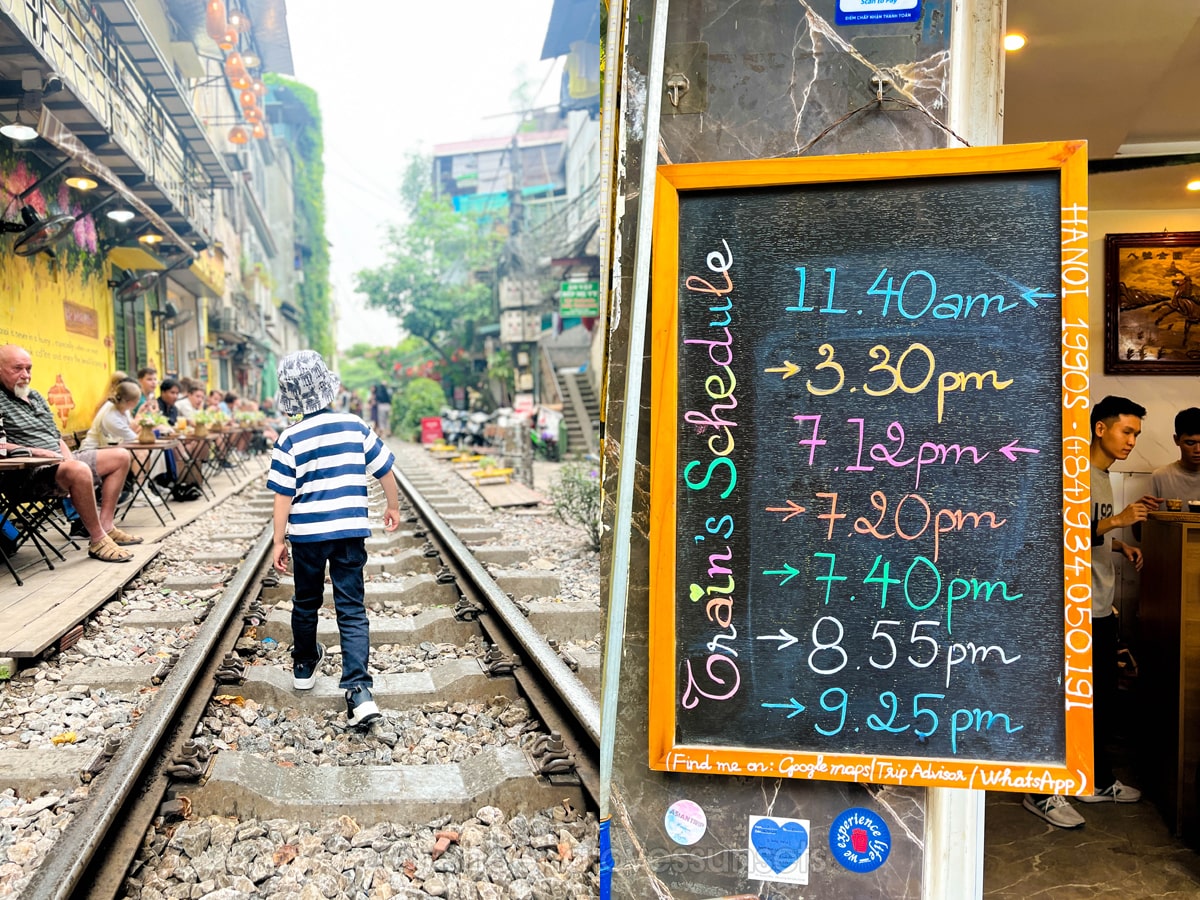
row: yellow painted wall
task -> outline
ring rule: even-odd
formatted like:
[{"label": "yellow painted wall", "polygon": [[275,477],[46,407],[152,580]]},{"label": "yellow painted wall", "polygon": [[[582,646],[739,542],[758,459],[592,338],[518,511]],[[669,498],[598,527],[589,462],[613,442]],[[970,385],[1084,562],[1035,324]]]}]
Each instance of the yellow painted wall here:
[{"label": "yellow painted wall", "polygon": [[62,432],[89,428],[95,410],[105,395],[108,380],[115,367],[112,291],[101,276],[87,280],[67,272],[41,254],[30,260],[0,251],[0,336],[0,342],[22,345],[33,357],[33,387],[50,401],[58,416],[58,425]]}]

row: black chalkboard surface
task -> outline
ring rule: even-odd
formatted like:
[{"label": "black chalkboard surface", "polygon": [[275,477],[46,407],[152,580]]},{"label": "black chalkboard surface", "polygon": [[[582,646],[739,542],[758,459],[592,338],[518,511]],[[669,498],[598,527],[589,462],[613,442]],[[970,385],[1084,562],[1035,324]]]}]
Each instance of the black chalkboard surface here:
[{"label": "black chalkboard surface", "polygon": [[655,497],[672,505],[673,530],[655,546],[673,557],[673,573],[652,580],[656,620],[670,634],[670,697],[653,702],[662,743],[652,743],[652,765],[725,771],[979,787],[1002,763],[1064,773],[1090,767],[1090,736],[1073,727],[1078,752],[1068,752],[1068,712],[1062,676],[1069,662],[1086,674],[1088,661],[1066,643],[1065,582],[1081,580],[1064,569],[1064,453],[1087,452],[1077,440],[1064,452],[1064,423],[1078,436],[1079,418],[1064,406],[1064,313],[1063,173],[1057,163],[1032,171],[959,171],[910,177],[678,189],[670,209],[675,240],[657,240],[655,251],[673,253],[672,283],[655,279],[656,398],[674,409],[656,422]]}]

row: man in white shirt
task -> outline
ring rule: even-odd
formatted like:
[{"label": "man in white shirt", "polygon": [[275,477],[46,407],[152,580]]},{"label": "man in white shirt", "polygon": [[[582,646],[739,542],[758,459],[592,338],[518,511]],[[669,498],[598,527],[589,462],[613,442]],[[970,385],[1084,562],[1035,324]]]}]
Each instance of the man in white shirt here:
[{"label": "man in white shirt", "polygon": [[1174,431],[1174,441],[1180,452],[1180,459],[1154,471],[1152,478],[1152,489],[1155,497],[1182,500],[1182,511],[1188,511],[1188,500],[1200,500],[1200,408],[1192,407],[1181,411],[1175,416]]},{"label": "man in white shirt", "polygon": [[[1116,780],[1107,747],[1114,739],[1118,681],[1118,616],[1113,612],[1117,571],[1115,555],[1119,554],[1140,572],[1144,560],[1140,548],[1117,539],[1112,532],[1146,521],[1148,514],[1158,508],[1158,497],[1145,496],[1116,512],[1109,470],[1115,462],[1127,459],[1135,446],[1147,411],[1138,403],[1123,397],[1107,396],[1093,406],[1090,417],[1092,432],[1090,447],[1091,490],[1093,679],[1094,693],[1094,792],[1077,797],[1083,803],[1133,803],[1141,799],[1141,791]],[[1065,797],[1027,794],[1022,802],[1026,809],[1060,829],[1083,826],[1085,820]]]}]

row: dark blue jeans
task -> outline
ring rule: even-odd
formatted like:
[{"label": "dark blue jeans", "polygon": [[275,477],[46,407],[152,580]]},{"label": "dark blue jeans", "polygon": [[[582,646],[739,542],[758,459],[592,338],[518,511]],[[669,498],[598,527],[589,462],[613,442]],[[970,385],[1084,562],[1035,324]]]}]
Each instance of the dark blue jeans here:
[{"label": "dark blue jeans", "polygon": [[325,569],[328,562],[342,654],[342,675],[340,686],[344,690],[360,685],[370,687],[373,683],[367,669],[369,649],[369,626],[364,601],[364,581],[363,572],[367,557],[364,538],[346,538],[315,542],[291,542],[295,590],[292,616],[293,644],[292,657],[299,660],[316,660],[318,612],[323,602]]}]

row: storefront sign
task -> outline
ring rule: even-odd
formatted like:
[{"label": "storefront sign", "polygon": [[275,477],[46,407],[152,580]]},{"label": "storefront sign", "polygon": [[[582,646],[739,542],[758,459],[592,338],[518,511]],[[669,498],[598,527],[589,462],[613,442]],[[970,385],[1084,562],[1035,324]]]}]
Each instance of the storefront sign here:
[{"label": "storefront sign", "polygon": [[560,315],[565,318],[578,317],[599,317],[599,281],[587,281],[585,282],[562,282],[559,296],[560,302]]},{"label": "storefront sign", "polygon": [[837,25],[855,25],[884,22],[889,23],[902,23],[919,21],[921,9],[921,0],[838,0],[835,21]]}]

